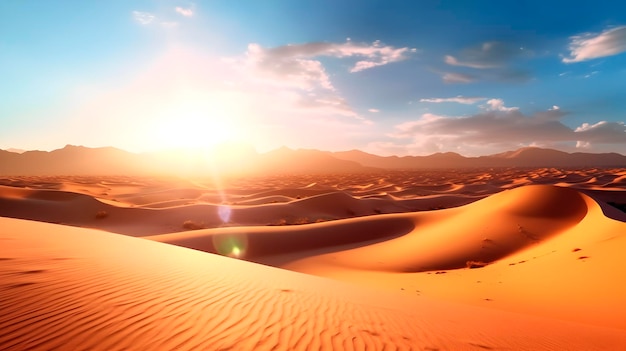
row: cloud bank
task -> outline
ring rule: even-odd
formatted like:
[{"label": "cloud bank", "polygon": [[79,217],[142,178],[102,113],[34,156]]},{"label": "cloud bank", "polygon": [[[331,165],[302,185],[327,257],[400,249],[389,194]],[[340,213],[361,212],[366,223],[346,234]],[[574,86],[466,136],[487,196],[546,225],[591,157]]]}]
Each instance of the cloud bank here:
[{"label": "cloud bank", "polygon": [[507,107],[501,99],[489,99],[485,105],[480,106],[480,113],[468,116],[444,116],[428,113],[422,115],[419,119],[398,124],[389,136],[397,141],[391,145],[407,145],[411,149],[431,152],[457,150],[475,150],[488,147],[494,148],[509,149],[527,145],[550,145],[570,143],[587,148],[595,144],[626,144],[626,125],[622,122],[601,121],[593,124],[585,123],[576,128],[569,128],[561,120],[567,114],[556,105],[547,110],[525,115],[516,107]]}]

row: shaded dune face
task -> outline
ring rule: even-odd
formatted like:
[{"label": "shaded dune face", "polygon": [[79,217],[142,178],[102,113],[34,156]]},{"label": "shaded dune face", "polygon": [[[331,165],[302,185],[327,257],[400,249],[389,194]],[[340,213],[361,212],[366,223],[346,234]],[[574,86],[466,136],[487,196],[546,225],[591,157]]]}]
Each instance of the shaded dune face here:
[{"label": "shaded dune face", "polygon": [[[544,185],[538,185],[519,188],[497,194],[464,207],[427,213],[405,214],[415,218],[417,224],[414,230],[398,238],[366,246],[310,258],[331,264],[358,269],[397,272],[417,272],[466,268],[479,268],[533,245],[538,245],[552,237],[579,223],[587,214],[587,206],[582,196],[574,190]],[[307,262],[306,258],[299,261]]]},{"label": "shaded dune face", "polygon": [[341,220],[333,222],[284,227],[241,227],[223,228],[185,233],[178,233],[150,236],[144,238],[207,252],[243,258],[247,260],[263,262],[263,258],[268,256],[315,250],[327,251],[332,252],[340,249],[337,247],[356,247],[396,238],[411,232],[415,227],[415,221],[407,215],[391,215]]},{"label": "shaded dune face", "polygon": [[[237,257],[257,262],[273,265],[279,262],[289,268],[290,264],[312,260],[327,264],[365,270],[399,272],[417,272],[466,268],[479,268],[533,245],[538,245],[580,222],[587,214],[587,205],[581,194],[571,189],[545,185],[533,185],[502,192],[463,207],[430,212],[395,214],[343,220],[324,223],[267,229],[263,227],[223,228],[187,233],[176,233],[147,237],[153,240],[208,252]],[[276,255],[288,255],[299,251],[297,257],[276,259]]]}]

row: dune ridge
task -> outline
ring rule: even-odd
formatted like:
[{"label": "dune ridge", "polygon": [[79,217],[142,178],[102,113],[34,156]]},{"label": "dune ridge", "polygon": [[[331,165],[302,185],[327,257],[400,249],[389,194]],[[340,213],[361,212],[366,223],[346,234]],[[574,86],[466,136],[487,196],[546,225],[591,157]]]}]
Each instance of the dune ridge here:
[{"label": "dune ridge", "polygon": [[[543,185],[535,185],[504,192],[459,208],[432,212],[383,215],[358,219],[352,219],[294,227],[271,228],[250,226],[245,228],[220,228],[144,237],[150,239],[209,252],[217,253],[216,243],[235,236],[245,238],[246,251],[241,253],[241,257],[252,260],[262,260],[266,256],[281,254],[287,255],[297,251],[325,248],[333,251],[339,245],[358,242],[367,243],[367,252],[335,262],[338,264],[372,270],[380,270],[400,272],[414,272],[463,268],[470,262],[488,264],[535,243],[542,241],[574,225],[584,217],[587,211],[586,203],[580,194],[574,190]],[[488,221],[492,222],[483,229],[476,229]],[[385,239],[375,244],[370,241],[376,239]],[[459,223],[463,223],[463,230],[459,230]],[[281,245],[272,245],[278,241]]]},{"label": "dune ridge", "polygon": [[193,179],[154,177],[0,177],[0,350],[27,349],[42,350],[63,349],[108,350],[179,349],[239,350],[258,349],[337,349],[460,350],[515,349],[619,350],[626,347],[626,285],[620,282],[626,271],[622,257],[626,247],[626,227],[624,169],[580,169],[539,168],[529,169],[399,172],[344,175],[303,175],[229,179]]},{"label": "dune ridge", "polygon": [[[216,180],[204,179],[112,177],[9,177],[0,179],[0,216],[95,228],[128,235],[143,236],[183,231],[183,222],[190,221],[197,228],[209,228],[226,226],[246,226],[303,224],[362,216],[432,210],[462,206],[507,189],[534,184],[553,184],[576,189],[608,203],[626,203],[624,185],[621,180],[626,174],[623,169],[601,169],[567,170],[552,168],[536,169],[516,169],[457,171],[393,172],[352,175],[348,177],[344,175],[273,177],[264,177]],[[621,218],[618,213],[608,210],[612,218]],[[107,217],[96,221],[98,212]]]},{"label": "dune ridge", "polygon": [[[626,329],[626,324],[616,311],[626,312],[622,304],[626,289],[624,285],[615,283],[614,274],[626,270],[610,266],[611,261],[619,261],[619,251],[626,248],[626,223],[607,218],[597,201],[573,189],[546,185],[533,185],[502,192],[465,206],[438,211],[371,216],[369,226],[378,221],[384,227],[387,220],[403,220],[412,225],[400,233],[391,231],[377,241],[359,240],[363,229],[351,223],[366,223],[364,218],[295,227],[284,227],[277,231],[267,227],[225,228],[151,236],[145,238],[208,252],[217,252],[215,241],[242,234],[250,251],[241,250],[237,256],[253,261],[297,271],[359,283],[372,287],[396,290],[410,289],[424,291],[435,286],[433,296],[443,295],[458,301],[482,305],[491,301],[493,295],[499,295],[505,303],[493,304],[501,308],[519,312],[534,299],[546,304],[558,305],[560,294],[574,296],[577,304],[546,309],[552,312],[544,315]],[[251,249],[279,242],[281,237],[306,238],[312,234],[320,238],[343,237],[318,242],[319,246],[304,251],[289,245],[283,250],[264,251]],[[589,266],[600,265],[594,270],[584,271],[584,278],[563,274],[576,260]],[[494,294],[482,287],[509,279],[511,287],[496,287],[502,292]],[[529,261],[537,261],[537,257],[558,257],[557,261],[543,268]],[[615,247],[603,247],[592,260],[587,256],[593,247],[601,247],[609,239]],[[582,290],[576,284],[589,283],[584,297],[569,290]],[[539,289],[530,296],[522,296],[519,292],[533,289]],[[540,286],[550,290],[547,301],[541,294]],[[529,267],[522,283],[519,267]],[[473,280],[467,279],[488,271],[495,272]],[[536,276],[546,279],[539,284],[532,278],[536,269]],[[449,273],[437,282],[431,282],[440,273]],[[456,279],[447,277],[464,276],[454,285],[447,282]],[[428,281],[424,288],[416,284],[418,280]],[[597,302],[593,296],[603,296],[606,300]],[[353,237],[351,245],[340,246],[347,240]],[[458,290],[460,286],[467,287],[469,294]],[[541,314],[541,309],[535,307],[535,312]],[[454,274],[459,268],[462,273]],[[585,253],[575,254],[584,249]]]},{"label": "dune ridge", "polygon": [[5,278],[0,286],[0,349],[7,350],[18,348],[36,350],[75,349],[104,350],[177,349],[240,350],[259,349],[292,350],[321,349],[465,350],[506,348],[542,350],[559,349],[604,350],[626,343],[626,331],[590,326],[442,302],[425,298],[417,299],[391,293],[371,291],[337,282],[141,239],[89,230],[0,217],[0,238],[5,242],[0,275]]},{"label": "dune ridge", "polygon": [[[259,154],[252,146],[228,143],[211,149],[184,149],[138,154],[111,147],[91,148],[81,146],[67,145],[63,148],[51,151],[27,151],[20,153],[0,150],[0,175],[119,175],[124,174],[137,175],[173,175],[196,176],[216,174],[227,175],[275,175],[314,174],[318,175],[342,173],[347,174],[357,174],[370,173],[377,170],[395,170],[402,169],[417,170],[440,169],[524,167],[623,167],[626,163],[626,156],[616,153],[568,153],[557,150],[527,147],[498,154],[476,157],[467,157],[451,152],[434,154],[427,156],[393,156],[383,157],[356,150],[339,152],[332,152],[309,149],[294,150],[284,147]],[[89,162],[95,159],[99,162]]]}]

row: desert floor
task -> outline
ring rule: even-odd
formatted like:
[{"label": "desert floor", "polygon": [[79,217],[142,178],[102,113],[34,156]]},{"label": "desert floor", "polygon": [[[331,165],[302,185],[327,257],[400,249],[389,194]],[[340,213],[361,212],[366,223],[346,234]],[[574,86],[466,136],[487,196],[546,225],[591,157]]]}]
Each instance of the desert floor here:
[{"label": "desert floor", "polygon": [[66,176],[62,177],[0,177],[0,350],[174,350],[200,349],[215,350],[341,350],[626,350],[626,212],[626,169],[565,169],[545,168],[386,172],[373,174],[252,177],[233,179],[198,179]]}]

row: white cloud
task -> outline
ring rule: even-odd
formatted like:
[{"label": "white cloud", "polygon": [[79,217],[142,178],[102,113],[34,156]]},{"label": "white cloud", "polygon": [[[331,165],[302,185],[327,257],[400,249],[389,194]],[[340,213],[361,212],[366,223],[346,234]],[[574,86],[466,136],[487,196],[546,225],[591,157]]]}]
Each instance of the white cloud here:
[{"label": "white cloud", "polygon": [[403,60],[406,58],[405,54],[409,52],[414,53],[418,51],[415,49],[401,48],[395,49],[391,47],[379,47],[379,50],[370,51],[370,52],[365,51],[358,52],[361,50],[354,51],[354,55],[362,55],[368,57],[369,60],[358,61],[350,71],[351,72],[357,72],[379,66],[385,65],[389,63]]},{"label": "white cloud", "polygon": [[148,12],[132,11],[132,13],[134,20],[140,24],[145,25],[152,23],[156,18],[156,16]]},{"label": "white cloud", "polygon": [[445,83],[453,84],[456,83],[470,83],[476,80],[474,76],[466,74],[460,73],[448,72],[443,74],[442,78]]},{"label": "white cloud", "polygon": [[287,90],[300,95],[298,105],[304,107],[329,109],[339,114],[352,116],[363,121],[367,121],[354,112],[339,94],[333,85],[326,69],[318,57],[327,56],[341,59],[357,57],[361,59],[353,65],[349,71],[354,73],[406,59],[408,54],[417,50],[406,48],[398,48],[382,45],[378,40],[371,44],[358,44],[349,40],[344,43],[335,43],[317,42],[301,44],[293,44],[270,48],[265,48],[256,43],[249,44],[245,59],[238,61],[242,68],[251,79],[267,88]]},{"label": "white cloud", "polygon": [[192,9],[188,9],[180,7],[176,7],[175,10],[178,13],[186,17],[192,17],[194,13]]},{"label": "white cloud", "polygon": [[249,44],[247,54],[248,64],[255,70],[255,74],[259,74],[278,84],[284,85],[288,85],[305,90],[313,90],[317,88],[321,88],[333,91],[335,90],[325,69],[321,62],[317,60],[306,58],[306,56],[290,55],[291,53],[287,50],[277,53],[263,48],[257,44]]},{"label": "white cloud", "polygon": [[584,123],[575,129],[574,134],[583,136],[576,140],[579,140],[588,142],[603,143],[626,143],[626,124],[623,122],[617,122],[601,121],[594,124]]},{"label": "white cloud", "polygon": [[569,56],[562,59],[564,63],[580,62],[603,57],[616,55],[621,53],[626,52],[626,26],[620,26],[614,28],[608,29],[599,34],[595,33],[584,33],[570,38],[569,50],[570,50]]},{"label": "white cloud", "polygon": [[449,65],[456,66],[461,66],[479,69],[498,67],[490,64],[477,63],[469,62],[462,62],[460,61],[456,58],[450,55],[446,55],[444,58],[444,62]]},{"label": "white cloud", "polygon": [[381,111],[379,109],[371,108],[367,110],[372,113],[377,113]]},{"label": "white cloud", "polygon": [[585,123],[574,129],[567,126],[561,122],[565,112],[555,106],[547,110],[525,115],[519,109],[505,106],[501,99],[491,99],[482,107],[482,111],[474,115],[453,117],[424,113],[419,119],[398,124],[388,136],[397,141],[394,145],[406,144],[415,150],[434,152],[445,150],[453,151],[459,148],[466,151],[492,149],[510,149],[532,145],[544,145],[549,146],[569,144],[587,148],[605,144],[619,144],[626,145],[626,125],[622,122],[601,121],[593,124]]},{"label": "white cloud", "polygon": [[361,57],[365,59],[356,62],[349,72],[356,72],[391,63],[401,61],[407,58],[407,54],[416,52],[416,49],[411,49],[407,47],[397,48],[390,46],[383,46],[378,40],[371,44],[356,44],[351,41],[339,44],[337,43],[316,42],[301,44],[293,44],[272,48],[263,48],[257,44],[252,44],[248,47],[254,49],[252,50],[255,57],[259,62],[264,63],[269,67],[299,60],[305,60],[321,56],[325,56],[341,58],[352,57]]},{"label": "white cloud", "polygon": [[434,98],[420,99],[420,102],[441,103],[448,102],[452,102],[464,104],[473,104],[480,101],[486,100],[486,98],[482,97],[464,97],[460,95],[459,96],[450,98]]},{"label": "white cloud", "polygon": [[589,149],[591,146],[592,145],[588,142],[581,141],[577,141],[576,144],[576,148],[578,148]]},{"label": "white cloud", "polygon": [[501,111],[508,112],[515,111],[519,109],[518,107],[508,107],[504,106],[504,101],[501,99],[491,99],[487,101],[487,105],[480,106],[488,110],[495,111]]}]

